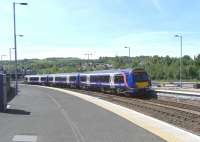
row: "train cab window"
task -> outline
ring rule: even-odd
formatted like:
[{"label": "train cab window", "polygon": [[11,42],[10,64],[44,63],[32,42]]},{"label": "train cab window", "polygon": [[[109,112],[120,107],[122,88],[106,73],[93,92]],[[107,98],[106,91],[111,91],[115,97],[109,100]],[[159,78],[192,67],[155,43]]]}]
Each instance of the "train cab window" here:
[{"label": "train cab window", "polygon": [[66,81],[66,77],[55,77],[55,81]]},{"label": "train cab window", "polygon": [[47,77],[41,77],[41,81],[46,81],[47,79]]},{"label": "train cab window", "polygon": [[76,81],[76,76],[70,76],[69,81]]},{"label": "train cab window", "polygon": [[80,79],[81,82],[86,82],[86,76],[81,76]]},{"label": "train cab window", "polygon": [[39,79],[39,77],[30,77],[30,81],[38,81]]},{"label": "train cab window", "polygon": [[118,75],[114,76],[114,83],[124,83],[124,79],[123,75]]},{"label": "train cab window", "polygon": [[53,77],[48,77],[48,81],[53,81]]},{"label": "train cab window", "polygon": [[148,79],[149,81],[148,76],[146,72],[134,72],[134,77],[136,82],[148,81]]}]

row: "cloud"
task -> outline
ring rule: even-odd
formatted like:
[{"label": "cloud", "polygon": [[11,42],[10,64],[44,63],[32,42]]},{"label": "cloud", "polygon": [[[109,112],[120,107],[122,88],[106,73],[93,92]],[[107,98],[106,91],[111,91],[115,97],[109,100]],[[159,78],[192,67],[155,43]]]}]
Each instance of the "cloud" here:
[{"label": "cloud", "polygon": [[155,8],[159,11],[161,11],[161,6],[159,0],[152,0],[152,2]]}]

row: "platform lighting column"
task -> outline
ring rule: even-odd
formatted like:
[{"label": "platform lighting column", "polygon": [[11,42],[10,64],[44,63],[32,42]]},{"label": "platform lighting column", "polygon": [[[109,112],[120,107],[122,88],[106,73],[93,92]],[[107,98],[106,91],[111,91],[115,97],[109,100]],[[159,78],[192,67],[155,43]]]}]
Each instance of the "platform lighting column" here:
[{"label": "platform lighting column", "polygon": [[179,34],[175,35],[175,37],[180,38],[180,75],[179,73],[180,81],[180,86],[182,89],[182,42],[183,36],[181,34],[177,35]]},{"label": "platform lighting column", "polygon": [[18,78],[17,63],[17,44],[16,35],[17,37],[16,32],[16,23],[15,8],[16,4],[23,5],[28,5],[28,3],[19,3],[13,2],[13,15],[14,29],[14,42],[15,56],[15,95],[17,95],[18,89]]},{"label": "platform lighting column", "polygon": [[2,60],[3,62],[3,57],[6,57],[6,55],[1,55],[2,68],[2,72],[4,70],[3,67],[3,63]]},{"label": "platform lighting column", "polygon": [[89,62],[90,56],[94,55],[90,53],[85,53],[85,54],[87,57],[88,62],[88,66],[89,66]]},{"label": "platform lighting column", "polygon": [[9,48],[9,53],[10,65],[9,69],[10,71],[10,80],[11,78],[11,73],[12,61],[12,49],[16,49],[14,48]]},{"label": "platform lighting column", "polygon": [[129,54],[129,67],[131,67],[131,62],[130,51],[130,47],[126,47],[126,46],[123,48],[128,48]]}]

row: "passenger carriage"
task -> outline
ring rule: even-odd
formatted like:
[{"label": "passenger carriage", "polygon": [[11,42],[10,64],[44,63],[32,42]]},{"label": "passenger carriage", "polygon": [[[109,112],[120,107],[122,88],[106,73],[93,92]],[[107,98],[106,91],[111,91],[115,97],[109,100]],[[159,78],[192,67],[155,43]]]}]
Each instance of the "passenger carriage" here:
[{"label": "passenger carriage", "polygon": [[60,73],[62,74],[58,74],[48,75],[48,82],[56,86],[65,87],[78,88],[79,86],[79,74],[77,73]]},{"label": "passenger carriage", "polygon": [[128,93],[133,94],[144,93],[150,91],[151,82],[149,77],[144,69],[126,69],[122,70],[118,69],[120,70],[110,70],[98,71],[83,73],[80,74],[80,87],[83,88],[88,88],[94,90],[98,90],[105,91],[110,90],[108,91],[113,91],[119,94],[122,93]]}]

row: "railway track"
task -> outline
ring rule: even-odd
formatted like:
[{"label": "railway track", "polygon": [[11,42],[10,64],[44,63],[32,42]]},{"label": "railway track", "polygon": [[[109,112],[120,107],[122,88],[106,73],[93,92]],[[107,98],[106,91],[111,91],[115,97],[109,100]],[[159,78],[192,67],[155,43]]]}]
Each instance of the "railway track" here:
[{"label": "railway track", "polygon": [[200,107],[196,106],[194,106],[191,104],[187,104],[174,102],[161,100],[151,99],[142,99],[130,97],[125,97],[121,95],[116,95],[99,92],[87,91],[83,90],[71,89],[67,89],[69,90],[85,94],[99,98],[118,104],[145,114],[177,126],[192,132],[198,135],[200,135]]}]

